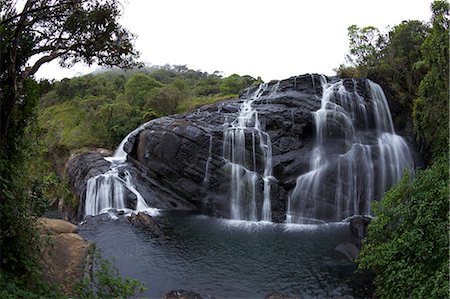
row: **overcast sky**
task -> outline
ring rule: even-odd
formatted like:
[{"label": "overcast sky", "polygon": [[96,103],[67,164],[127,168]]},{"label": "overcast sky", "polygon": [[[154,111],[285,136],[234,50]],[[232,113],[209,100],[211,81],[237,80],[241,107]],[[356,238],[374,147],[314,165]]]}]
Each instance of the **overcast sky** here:
[{"label": "overcast sky", "polygon": [[[124,5],[124,14],[120,23],[137,35],[136,46],[141,53],[141,60],[154,65],[175,64],[185,64],[190,68],[209,72],[222,71],[226,76],[236,73],[242,75],[261,76],[264,81],[287,78],[291,76],[308,73],[334,74],[333,69],[343,63],[348,49],[347,28],[354,23],[360,27],[372,25],[384,31],[388,25],[394,26],[405,20],[420,20],[428,22],[431,16],[430,9],[431,0],[306,0],[184,0],[128,0]],[[37,78],[51,78],[60,79],[88,73],[95,70],[79,64],[71,69],[60,69],[55,62],[41,68],[37,74]]]}]

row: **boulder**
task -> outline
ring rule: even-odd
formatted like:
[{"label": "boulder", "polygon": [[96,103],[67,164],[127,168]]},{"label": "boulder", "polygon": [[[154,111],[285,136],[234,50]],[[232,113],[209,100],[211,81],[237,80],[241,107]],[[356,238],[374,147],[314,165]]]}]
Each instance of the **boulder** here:
[{"label": "boulder", "polygon": [[41,249],[43,273],[46,280],[50,283],[61,287],[66,294],[70,294],[73,286],[82,279],[85,262],[90,250],[91,245],[75,232],[77,227],[67,221],[56,219],[38,219],[41,235],[40,240],[42,244]]},{"label": "boulder", "polygon": [[356,237],[359,241],[363,240],[367,235],[367,227],[369,223],[370,223],[372,218],[371,217],[363,216],[355,216],[351,218],[350,219],[350,228],[352,235]]},{"label": "boulder", "polygon": [[360,250],[359,249],[356,244],[355,244],[348,242],[338,244],[335,248],[335,250],[341,253],[347,257],[349,261],[354,262]]},{"label": "boulder", "polygon": [[38,224],[38,228],[41,234],[44,235],[55,235],[65,233],[76,233],[77,231],[77,226],[67,221],[60,219],[40,218],[37,220]]},{"label": "boulder", "polygon": [[133,213],[131,216],[128,216],[128,219],[131,224],[149,231],[154,236],[158,237],[162,236],[162,232],[160,224],[151,216],[147,214],[142,212],[139,212],[136,214]]},{"label": "boulder", "polygon": [[202,296],[199,294],[194,292],[183,290],[174,290],[176,291],[172,291],[163,296],[162,299],[202,299]]}]

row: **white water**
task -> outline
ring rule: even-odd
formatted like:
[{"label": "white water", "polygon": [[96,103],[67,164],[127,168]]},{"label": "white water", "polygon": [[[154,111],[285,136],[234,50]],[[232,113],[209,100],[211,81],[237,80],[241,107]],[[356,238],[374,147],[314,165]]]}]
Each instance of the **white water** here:
[{"label": "white water", "polygon": [[354,89],[351,93],[345,89],[342,80],[331,84],[322,76],[323,94],[321,100],[321,108],[313,113],[315,123],[316,145],[311,155],[309,171],[299,176],[296,181],[296,186],[289,197],[286,218],[286,223],[314,223],[323,219],[334,221],[339,221],[353,215],[367,215],[371,213],[371,201],[381,198],[386,191],[394,184],[399,181],[405,170],[414,171],[413,161],[408,147],[403,138],[395,134],[392,120],[386,98],[380,86],[368,80],[368,86],[371,95],[369,99],[365,99],[356,92],[356,81],[353,81]]},{"label": "white water", "polygon": [[[85,203],[85,216],[106,213],[112,209],[123,211],[127,214],[131,213],[144,212],[153,216],[159,214],[158,209],[150,208],[136,188],[131,175],[128,171],[122,171],[126,165],[127,154],[124,150],[124,146],[129,137],[142,130],[142,126],[133,131],[124,138],[115,152],[113,156],[104,158],[111,163],[110,168],[106,173],[90,178],[87,183]],[[126,194],[131,192],[136,198],[136,202],[135,209],[126,208]]]},{"label": "white water", "polygon": [[203,185],[206,191],[208,191],[209,185],[209,179],[210,167],[210,163],[212,159],[212,148],[213,136],[211,135],[209,135],[209,144],[208,157],[205,164],[205,173],[203,181]]},{"label": "white water", "polygon": [[[234,121],[225,123],[223,150],[223,156],[227,161],[230,171],[231,176],[230,181],[230,194],[231,202],[230,206],[232,219],[256,221],[258,220],[267,221],[272,221],[270,197],[272,174],[272,147],[270,137],[266,132],[262,130],[257,111],[253,106],[254,102],[260,99],[263,94],[268,91],[267,101],[270,101],[270,95],[277,91],[278,84],[276,84],[269,89],[268,84],[261,84],[256,91],[245,100],[241,105],[238,117]],[[257,201],[262,198],[262,203],[261,212],[258,214]],[[250,157],[247,152],[251,153]]]}]

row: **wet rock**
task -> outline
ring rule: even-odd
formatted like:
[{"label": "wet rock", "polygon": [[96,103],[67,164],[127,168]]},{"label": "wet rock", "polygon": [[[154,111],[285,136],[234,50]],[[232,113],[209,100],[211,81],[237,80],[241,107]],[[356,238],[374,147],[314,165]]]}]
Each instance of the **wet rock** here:
[{"label": "wet rock", "polygon": [[377,298],[375,295],[376,286],[375,285],[375,278],[376,276],[374,272],[369,270],[356,270],[350,279],[350,285],[353,290],[355,297],[360,298]]},{"label": "wet rock", "polygon": [[104,159],[103,152],[95,151],[97,152],[89,152],[72,155],[66,165],[66,175],[73,190],[76,195],[80,199],[77,214],[74,220],[78,222],[84,219],[84,202],[86,191],[87,181],[91,178],[104,173],[108,171],[110,167],[110,163]]},{"label": "wet rock", "polygon": [[189,291],[183,290],[174,290],[176,291],[172,291],[163,296],[162,299],[203,299],[201,295],[197,293]]},{"label": "wet rock", "polygon": [[335,248],[335,250],[341,253],[347,257],[349,261],[354,262],[360,250],[358,249],[357,245],[349,242],[339,243]]},{"label": "wet rock", "polygon": [[367,235],[367,227],[369,223],[370,223],[372,218],[371,217],[363,216],[355,216],[350,219],[350,229],[352,234],[360,241],[364,239]]},{"label": "wet rock", "polygon": [[162,230],[159,223],[151,216],[147,214],[142,212],[137,212],[139,213],[135,214],[134,213],[130,216],[128,216],[128,220],[129,220],[131,224],[149,231],[150,232],[155,236],[158,237],[162,236]]},{"label": "wet rock", "polygon": [[300,297],[295,295],[289,295],[282,293],[277,292],[273,292],[264,297],[264,299],[303,299]]}]

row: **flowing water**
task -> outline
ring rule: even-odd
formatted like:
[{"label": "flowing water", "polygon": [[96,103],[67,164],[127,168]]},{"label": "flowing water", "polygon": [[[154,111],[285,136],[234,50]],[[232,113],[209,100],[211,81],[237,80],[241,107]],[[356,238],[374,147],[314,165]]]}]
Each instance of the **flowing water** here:
[{"label": "flowing water", "polygon": [[[223,158],[227,159],[227,163],[231,173],[230,186],[231,218],[236,220],[265,221],[272,221],[271,213],[270,194],[272,175],[272,149],[270,136],[266,132],[262,130],[257,110],[253,107],[253,103],[261,98],[264,93],[270,93],[265,99],[270,99],[270,95],[277,91],[278,83],[269,88],[268,84],[262,83],[257,90],[247,97],[242,104],[237,118],[230,123],[226,122],[224,126]],[[262,196],[263,202],[260,214],[257,210],[257,198]],[[247,151],[251,153],[251,156],[246,155]]]},{"label": "flowing water", "polygon": [[115,263],[122,275],[138,279],[144,283],[148,289],[144,296],[152,298],[160,298],[171,290],[184,289],[199,293],[205,298],[249,298],[262,298],[274,291],[289,294],[299,295],[303,298],[353,298],[354,294],[351,285],[355,265],[335,249],[338,244],[355,241],[351,235],[347,224],[309,225],[292,225],[218,219],[197,215],[184,215],[177,213],[163,214],[157,218],[165,224],[164,236],[159,238],[152,237],[149,232],[132,226],[121,218],[115,221],[110,219],[96,220],[100,216],[88,218],[88,222],[78,227],[82,236],[95,243],[105,257],[114,257]]},{"label": "flowing water", "polygon": [[[104,213],[108,213],[111,209],[116,210],[123,211],[128,214],[134,212],[144,212],[154,216],[159,213],[157,209],[148,206],[142,196],[138,191],[133,183],[133,179],[129,171],[123,170],[126,165],[127,154],[124,150],[124,146],[129,137],[143,129],[143,125],[137,129],[133,131],[124,138],[115,152],[113,156],[104,158],[111,163],[109,171],[89,179],[87,183],[85,203],[85,216],[91,215],[92,216]],[[136,201],[134,209],[128,208],[126,202],[126,194],[130,192],[135,195]]]},{"label": "flowing water", "polygon": [[342,80],[334,83],[327,82],[326,77],[322,77],[322,96],[320,109],[313,112],[316,138],[316,145],[311,154],[309,171],[299,176],[296,181],[296,185],[289,198],[286,219],[286,223],[313,223],[322,222],[322,218],[328,221],[339,221],[353,215],[367,215],[371,213],[371,202],[382,197],[384,193],[394,184],[398,182],[406,169],[414,172],[413,160],[407,145],[403,138],[395,134],[392,120],[386,98],[380,86],[367,79],[370,98],[366,100],[356,92],[357,82],[353,81],[354,91],[347,91]]}]

